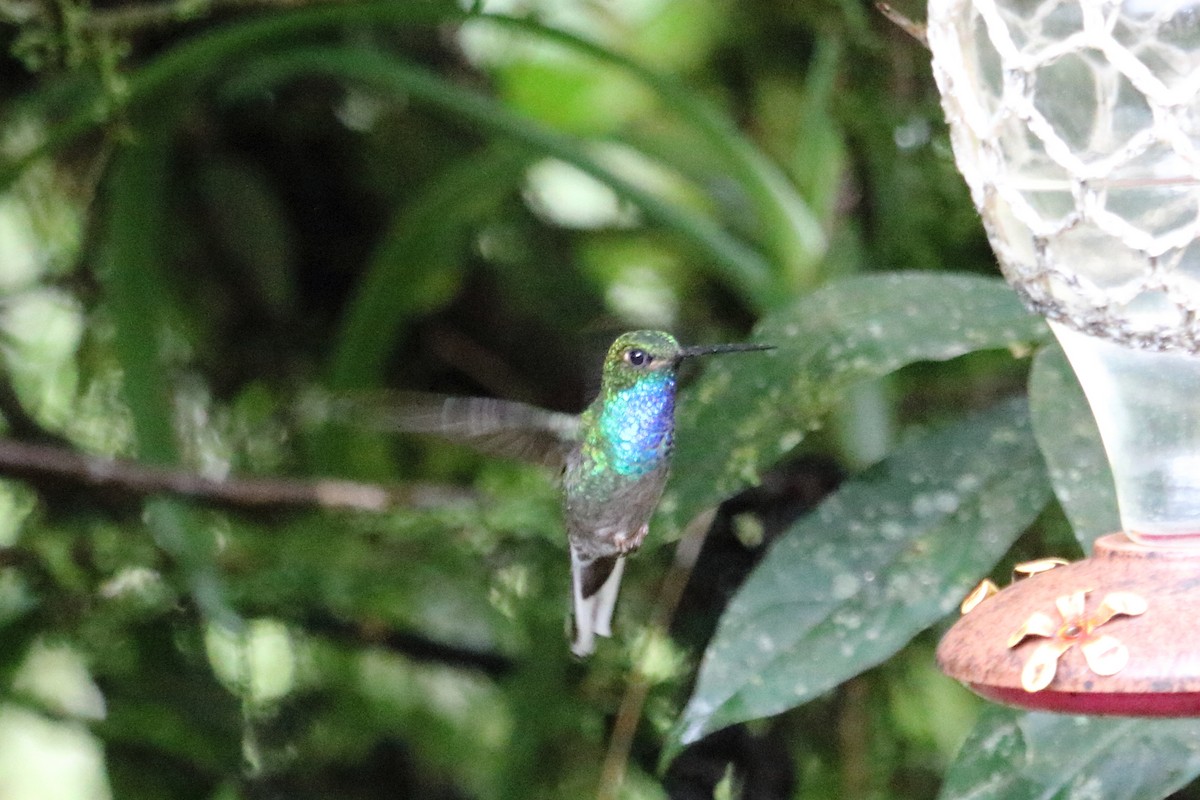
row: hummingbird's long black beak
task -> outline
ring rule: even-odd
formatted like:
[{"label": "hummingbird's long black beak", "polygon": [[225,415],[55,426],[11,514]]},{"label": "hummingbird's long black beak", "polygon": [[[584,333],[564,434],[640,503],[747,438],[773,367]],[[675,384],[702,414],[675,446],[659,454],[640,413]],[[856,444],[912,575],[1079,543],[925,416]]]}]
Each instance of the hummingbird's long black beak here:
[{"label": "hummingbird's long black beak", "polygon": [[681,348],[678,356],[680,360],[697,356],[737,352],[758,351],[775,349],[775,345],[746,343],[728,344],[693,346]]}]

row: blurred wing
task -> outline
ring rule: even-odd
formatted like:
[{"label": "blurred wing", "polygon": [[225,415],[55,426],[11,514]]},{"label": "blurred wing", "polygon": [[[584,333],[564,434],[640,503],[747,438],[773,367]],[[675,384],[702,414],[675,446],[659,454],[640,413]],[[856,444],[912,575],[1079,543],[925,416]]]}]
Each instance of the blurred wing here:
[{"label": "blurred wing", "polygon": [[549,411],[519,402],[485,398],[469,398],[420,393],[400,392],[372,398],[348,397],[329,400],[325,417],[347,424],[363,426],[378,430],[434,435],[466,444],[486,454],[558,467],[563,464],[566,454],[580,435],[580,418],[576,415]]}]

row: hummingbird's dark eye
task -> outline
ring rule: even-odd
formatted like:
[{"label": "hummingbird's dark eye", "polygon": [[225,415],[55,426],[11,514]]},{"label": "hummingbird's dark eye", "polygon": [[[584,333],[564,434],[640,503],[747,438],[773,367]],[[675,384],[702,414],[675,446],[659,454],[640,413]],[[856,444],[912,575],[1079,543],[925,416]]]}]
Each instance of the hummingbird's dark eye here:
[{"label": "hummingbird's dark eye", "polygon": [[638,367],[646,366],[652,362],[653,356],[643,350],[634,348],[627,351],[625,355],[626,361],[633,366]]}]

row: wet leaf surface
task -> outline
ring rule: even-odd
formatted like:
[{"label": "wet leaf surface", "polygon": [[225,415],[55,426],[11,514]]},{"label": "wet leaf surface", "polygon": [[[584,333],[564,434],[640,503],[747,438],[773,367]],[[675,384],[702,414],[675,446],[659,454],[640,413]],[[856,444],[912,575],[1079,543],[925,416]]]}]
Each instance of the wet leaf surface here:
[{"label": "wet leaf surface", "polygon": [[1200,720],[1152,720],[1072,716],[1025,712],[1003,707],[990,707],[982,716],[947,773],[939,800],[986,800],[993,798],[1008,800],[1066,800],[1070,798],[1103,798],[1107,800],[1157,800],[1186,785],[1200,772]]},{"label": "wet leaf surface", "polygon": [[727,725],[780,712],[804,702],[891,656],[918,633],[952,611],[984,572],[988,571],[1048,502],[1051,493],[1028,421],[1026,402],[1018,398],[935,431],[919,434],[902,443],[892,456],[846,484],[778,540],[729,605],[703,661],[694,693],[674,733],[674,742],[686,744]]},{"label": "wet leaf surface", "polygon": [[661,508],[660,534],[670,537],[695,514],[759,480],[760,473],[794,449],[854,384],[923,360],[947,360],[978,350],[1002,348],[1022,349],[1050,335],[1042,320],[1024,309],[1002,280],[960,275],[899,273],[839,280],[764,319],[752,338],[778,346],[768,353],[711,358],[704,375],[681,397],[673,480]]}]

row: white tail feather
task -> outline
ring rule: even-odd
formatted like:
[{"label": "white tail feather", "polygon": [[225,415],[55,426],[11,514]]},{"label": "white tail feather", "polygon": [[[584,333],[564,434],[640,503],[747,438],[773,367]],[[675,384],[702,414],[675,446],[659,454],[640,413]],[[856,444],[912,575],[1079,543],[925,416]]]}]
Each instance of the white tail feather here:
[{"label": "white tail feather", "polygon": [[595,636],[611,637],[611,623],[624,566],[624,557],[618,557],[612,571],[598,591],[590,597],[583,597],[583,571],[592,562],[581,559],[575,549],[571,547],[571,558],[575,627],[575,638],[571,650],[577,656],[584,657],[589,655],[595,650]]}]

